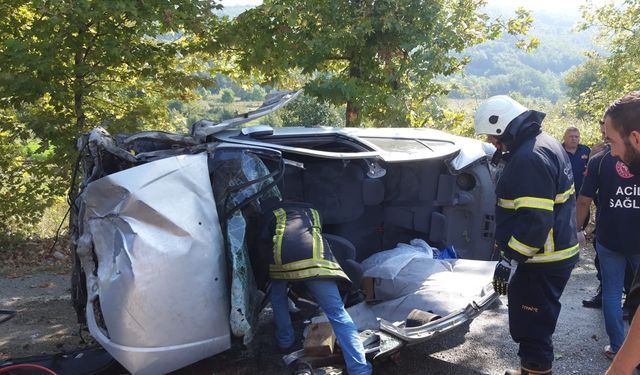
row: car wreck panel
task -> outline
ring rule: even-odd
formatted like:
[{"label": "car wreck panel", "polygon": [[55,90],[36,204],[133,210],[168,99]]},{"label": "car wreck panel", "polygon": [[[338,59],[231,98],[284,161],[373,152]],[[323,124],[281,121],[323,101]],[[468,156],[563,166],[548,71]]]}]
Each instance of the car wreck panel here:
[{"label": "car wreck panel", "polygon": [[[85,231],[79,243],[93,245],[98,264],[96,277],[91,252],[79,245],[78,251],[87,277],[88,300],[87,317],[92,335],[122,364],[130,371],[136,373],[165,373],[230,348],[228,292],[224,248],[207,167],[207,155],[203,153],[167,158],[115,173],[90,183],[83,193]],[[97,299],[108,332],[104,332],[96,325],[93,305]]]},{"label": "car wreck panel", "polygon": [[256,203],[251,201],[259,195],[264,199],[280,196],[270,172],[260,155],[266,160],[277,161],[275,164],[282,169],[280,153],[271,150],[243,149],[233,146],[226,145],[218,147],[215,151],[211,166],[213,189],[224,234],[226,238],[225,244],[230,274],[230,292],[231,296],[230,321],[231,331],[234,336],[243,338],[244,343],[248,343],[253,339],[263,296],[258,289],[251,262],[248,226],[246,215],[255,215],[257,211]]}]

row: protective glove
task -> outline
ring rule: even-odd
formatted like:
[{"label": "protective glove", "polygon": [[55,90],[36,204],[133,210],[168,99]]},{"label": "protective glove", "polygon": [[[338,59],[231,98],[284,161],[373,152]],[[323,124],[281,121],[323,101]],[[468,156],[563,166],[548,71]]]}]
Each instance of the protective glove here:
[{"label": "protective glove", "polygon": [[494,273],[493,284],[494,290],[501,295],[507,295],[508,286],[517,268],[518,262],[514,260],[510,260],[504,257],[503,256],[496,266]]}]

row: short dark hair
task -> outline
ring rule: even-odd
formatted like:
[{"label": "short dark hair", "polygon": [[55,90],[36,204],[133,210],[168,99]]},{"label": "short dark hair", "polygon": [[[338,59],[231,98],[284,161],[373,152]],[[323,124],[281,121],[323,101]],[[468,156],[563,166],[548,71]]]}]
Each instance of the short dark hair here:
[{"label": "short dark hair", "polygon": [[634,91],[618,99],[607,108],[603,117],[610,117],[613,125],[622,135],[627,136],[633,131],[640,131],[640,91]]}]

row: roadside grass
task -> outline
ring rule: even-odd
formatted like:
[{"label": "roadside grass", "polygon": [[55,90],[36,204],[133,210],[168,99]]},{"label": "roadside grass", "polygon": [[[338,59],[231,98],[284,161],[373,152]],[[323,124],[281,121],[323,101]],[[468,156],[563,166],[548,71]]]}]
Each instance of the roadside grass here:
[{"label": "roadside grass", "polygon": [[[65,217],[68,207],[64,197],[59,197],[52,206],[46,209],[39,223],[33,227],[31,231],[27,233],[14,234],[9,236],[3,233],[0,237],[0,275],[7,277],[18,277],[35,272],[43,271],[57,273],[69,273],[71,265],[71,255],[69,250],[68,229],[68,222]],[[56,243],[56,232],[60,226],[60,233]]]}]

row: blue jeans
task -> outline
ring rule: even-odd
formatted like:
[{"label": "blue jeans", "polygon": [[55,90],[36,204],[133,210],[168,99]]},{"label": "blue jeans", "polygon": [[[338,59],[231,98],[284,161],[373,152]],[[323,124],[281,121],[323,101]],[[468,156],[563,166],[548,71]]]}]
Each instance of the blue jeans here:
[{"label": "blue jeans", "polygon": [[596,245],[596,251],[599,259],[602,279],[602,307],[605,323],[605,327],[610,340],[611,350],[617,352],[620,348],[625,338],[624,331],[624,325],[621,306],[625,272],[627,261],[631,264],[635,271],[640,263],[640,255],[626,255],[607,248],[597,242]]},{"label": "blue jeans", "polygon": [[[358,332],[351,318],[345,309],[336,284],[334,280],[308,280],[304,283],[326,315],[336,335],[339,344],[342,349],[347,369],[350,375],[367,375],[372,373],[372,367],[366,360],[362,343],[359,337]],[[283,280],[272,280],[271,291],[271,300],[276,328],[276,341],[281,348],[286,348],[294,344],[294,332],[288,309],[287,289],[289,281]]]}]

